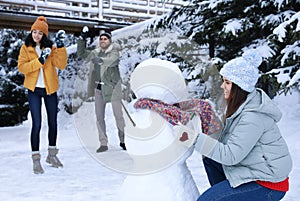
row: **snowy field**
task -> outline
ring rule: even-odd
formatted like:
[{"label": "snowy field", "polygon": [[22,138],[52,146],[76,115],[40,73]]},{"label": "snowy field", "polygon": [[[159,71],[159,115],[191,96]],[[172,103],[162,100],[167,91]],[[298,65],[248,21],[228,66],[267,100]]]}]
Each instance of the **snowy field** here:
[{"label": "snowy field", "polygon": [[[76,115],[71,116],[63,112],[59,113],[58,121],[59,125],[58,146],[60,150],[58,155],[65,167],[56,170],[45,163],[47,151],[47,129],[45,117],[43,120],[43,125],[41,135],[41,145],[42,163],[45,173],[41,175],[37,175],[33,174],[30,148],[29,143],[29,136],[31,124],[30,119],[18,127],[10,127],[0,128],[0,198],[4,201],[38,201],[42,200],[49,201],[90,201],[94,200],[105,201],[113,201],[118,200],[120,188],[126,176],[120,172],[103,166],[87,149],[79,135],[80,129],[90,129],[95,130],[94,122],[87,120],[87,117],[93,116],[93,103],[85,103]],[[290,178],[290,190],[283,200],[286,201],[296,201],[300,199],[299,191],[300,187],[300,149],[299,145],[300,137],[300,96],[298,92],[292,95],[276,97],[275,100],[279,105],[283,113],[283,117],[279,124],[281,130],[289,146],[293,159],[294,166]],[[200,193],[209,187],[202,164],[201,156],[195,151],[192,156],[188,159],[188,166],[191,171]],[[107,113],[109,136],[109,151],[122,154],[123,152],[118,145],[113,119],[111,115],[111,106],[107,107]],[[97,136],[94,136],[95,140],[93,146],[98,146]]]}]

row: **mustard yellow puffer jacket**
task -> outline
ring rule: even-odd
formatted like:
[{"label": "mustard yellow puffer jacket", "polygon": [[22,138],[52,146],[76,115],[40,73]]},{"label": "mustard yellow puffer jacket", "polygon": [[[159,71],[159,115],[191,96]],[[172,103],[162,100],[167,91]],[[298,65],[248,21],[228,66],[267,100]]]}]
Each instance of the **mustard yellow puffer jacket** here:
[{"label": "mustard yellow puffer jacket", "polygon": [[21,73],[24,74],[25,78],[24,83],[24,87],[32,91],[34,91],[39,74],[41,65],[43,68],[43,73],[46,90],[47,94],[51,94],[57,91],[59,85],[58,81],[58,77],[56,69],[57,68],[61,70],[65,68],[67,64],[67,53],[65,47],[60,48],[52,47],[52,50],[44,65],[41,64],[39,60],[38,61],[39,56],[36,52],[34,47],[30,46],[27,47],[24,43],[21,47],[18,59],[18,68]]}]

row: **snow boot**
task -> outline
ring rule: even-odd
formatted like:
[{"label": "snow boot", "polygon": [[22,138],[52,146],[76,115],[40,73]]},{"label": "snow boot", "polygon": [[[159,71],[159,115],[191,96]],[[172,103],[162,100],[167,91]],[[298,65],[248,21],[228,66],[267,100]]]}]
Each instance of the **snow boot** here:
[{"label": "snow boot", "polygon": [[106,145],[101,145],[96,151],[97,153],[104,152],[108,150],[108,146]]},{"label": "snow boot", "polygon": [[59,167],[63,167],[63,165],[57,157],[58,149],[56,148],[48,148],[48,155],[46,159],[46,162],[50,164],[54,167],[58,168]]},{"label": "snow boot", "polygon": [[32,154],[33,166],[33,172],[36,174],[43,174],[44,172],[44,171],[41,165],[40,161],[41,155],[38,153],[34,154]]},{"label": "snow boot", "polygon": [[126,150],[126,148],[125,143],[120,143],[120,147],[124,150]]}]

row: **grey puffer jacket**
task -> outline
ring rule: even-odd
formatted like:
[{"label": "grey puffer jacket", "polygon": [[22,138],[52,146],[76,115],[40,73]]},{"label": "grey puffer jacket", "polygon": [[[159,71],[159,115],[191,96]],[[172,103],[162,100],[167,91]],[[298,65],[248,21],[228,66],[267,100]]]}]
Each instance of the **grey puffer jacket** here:
[{"label": "grey puffer jacket", "polygon": [[[102,48],[97,48],[93,50],[87,50],[85,46],[87,41],[79,39],[77,42],[77,54],[82,58],[91,63],[90,66],[89,73],[88,92],[88,96],[94,96],[94,90],[97,85],[96,83],[101,81],[103,85],[101,87],[101,91],[105,102],[110,102],[113,100],[121,100],[122,95],[121,92],[121,78],[118,65],[119,65],[119,51],[116,45],[112,44],[105,50],[100,49]],[[94,64],[96,63],[91,62],[94,58],[97,57],[101,58],[103,62]]]},{"label": "grey puffer jacket", "polygon": [[[256,89],[248,95],[247,99],[232,116],[226,119],[226,124],[218,141],[204,134],[200,134],[195,145],[196,150],[202,150],[202,154],[222,164],[226,177],[233,188],[245,183],[258,180],[264,181],[277,182],[282,181],[288,177],[292,167],[292,160],[287,145],[280,132],[277,123],[281,118],[282,114],[278,108],[266,94],[260,89]],[[211,148],[207,150],[207,143]],[[206,149],[202,148],[206,145]]]}]

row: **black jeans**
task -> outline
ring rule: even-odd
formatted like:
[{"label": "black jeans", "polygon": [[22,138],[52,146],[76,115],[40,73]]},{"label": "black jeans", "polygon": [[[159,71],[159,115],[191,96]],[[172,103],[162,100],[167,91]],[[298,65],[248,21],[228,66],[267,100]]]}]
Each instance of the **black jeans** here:
[{"label": "black jeans", "polygon": [[57,119],[58,105],[58,101],[57,94],[55,93],[48,95],[46,93],[46,89],[44,88],[37,88],[37,86],[33,92],[29,90],[28,91],[28,95],[29,107],[32,119],[31,140],[31,147],[32,151],[39,151],[40,135],[42,117],[41,113],[42,99],[43,98],[47,114],[48,124],[48,136],[49,146],[56,146],[57,134]]}]

